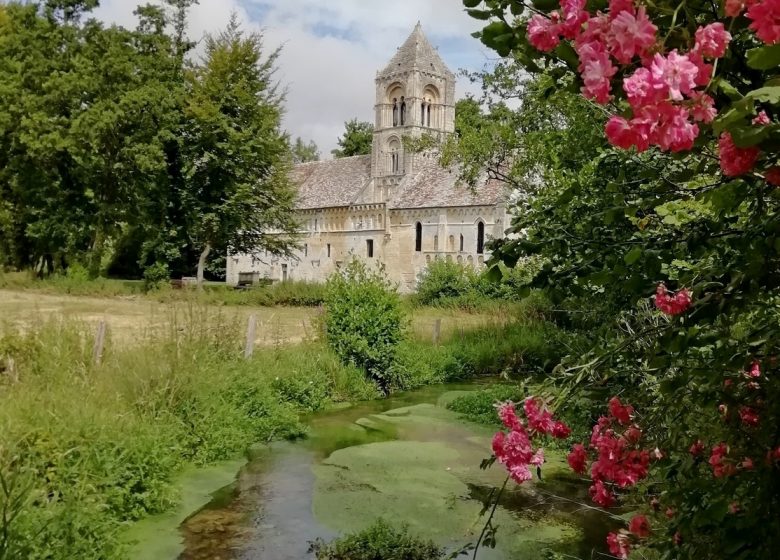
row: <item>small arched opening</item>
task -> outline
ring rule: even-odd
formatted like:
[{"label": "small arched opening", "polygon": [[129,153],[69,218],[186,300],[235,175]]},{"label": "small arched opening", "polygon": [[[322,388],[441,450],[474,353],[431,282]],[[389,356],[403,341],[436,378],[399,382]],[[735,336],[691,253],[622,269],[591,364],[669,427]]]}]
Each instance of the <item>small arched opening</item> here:
[{"label": "small arched opening", "polygon": [[422,224],[419,222],[417,222],[415,228],[415,252],[422,252]]}]

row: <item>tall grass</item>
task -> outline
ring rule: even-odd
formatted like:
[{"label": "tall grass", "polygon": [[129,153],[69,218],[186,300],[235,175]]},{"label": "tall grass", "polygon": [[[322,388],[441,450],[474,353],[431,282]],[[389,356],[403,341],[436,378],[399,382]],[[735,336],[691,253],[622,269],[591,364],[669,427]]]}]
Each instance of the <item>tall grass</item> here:
[{"label": "tall grass", "polygon": [[298,413],[322,408],[328,401],[376,397],[376,389],[358,370],[342,366],[323,346],[313,343],[258,352],[254,360],[241,359],[239,325],[190,305],[173,315],[164,336],[140,340],[135,347],[112,347],[109,340],[101,365],[93,365],[90,336],[84,326],[70,322],[41,324],[0,338],[0,363],[13,356],[18,382],[0,373],[0,488],[11,487],[17,489],[0,493],[0,511],[13,509],[14,518],[0,518],[0,535],[10,535],[0,543],[0,559],[74,559],[122,558],[118,532],[122,523],[168,509],[177,499],[171,478],[185,464],[203,464],[240,455],[253,443],[272,439],[298,437],[306,432]]}]

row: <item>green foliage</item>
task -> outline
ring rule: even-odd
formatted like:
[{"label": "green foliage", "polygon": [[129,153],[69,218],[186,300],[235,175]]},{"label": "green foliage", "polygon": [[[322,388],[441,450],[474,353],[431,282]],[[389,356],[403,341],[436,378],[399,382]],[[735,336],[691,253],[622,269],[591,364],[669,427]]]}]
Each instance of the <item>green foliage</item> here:
[{"label": "green foliage", "polygon": [[143,274],[144,278],[144,290],[148,292],[156,290],[168,284],[170,277],[170,272],[168,266],[164,263],[160,263],[158,262],[151,265],[145,269]]},{"label": "green foliage", "polygon": [[345,123],[345,132],[338,140],[339,148],[331,151],[332,155],[336,158],[350,157],[360,155],[365,155],[370,154],[373,140],[373,132],[374,128],[372,124],[368,122],[364,122],[353,119]]},{"label": "green foliage", "polygon": [[493,279],[490,271],[479,272],[474,267],[440,259],[433,260],[419,275],[415,296],[415,300],[420,304],[444,307],[454,307],[473,310],[488,307],[495,301],[516,301],[529,294],[529,285],[540,265],[539,259],[532,258],[517,262],[512,269],[498,264],[496,270],[500,273],[498,281]]},{"label": "green foliage", "polygon": [[404,336],[405,320],[399,296],[385,274],[383,268],[371,269],[360,260],[354,259],[344,269],[333,274],[328,280],[326,290],[325,330],[328,342],[345,363],[351,363],[364,369],[369,377],[378,383],[385,392],[389,391],[393,383],[391,367],[394,361],[397,346]]},{"label": "green foliage", "polygon": [[495,403],[510,400],[517,402],[521,402],[525,396],[520,388],[515,385],[494,385],[487,389],[471,392],[455,399],[447,404],[447,408],[462,415],[468,420],[492,426],[499,426],[500,422],[496,410]]},{"label": "green foliage", "polygon": [[341,537],[327,544],[321,541],[315,541],[312,545],[311,549],[316,555],[317,560],[434,560],[444,558],[444,550],[435,545],[432,541],[422,539],[411,534],[406,526],[395,528],[383,519],[379,519],[365,530]]},{"label": "green foliage", "polygon": [[319,161],[320,157],[319,149],[314,141],[310,141],[306,143],[298,136],[295,141],[291,146],[293,159],[293,163],[298,164],[310,162]]}]

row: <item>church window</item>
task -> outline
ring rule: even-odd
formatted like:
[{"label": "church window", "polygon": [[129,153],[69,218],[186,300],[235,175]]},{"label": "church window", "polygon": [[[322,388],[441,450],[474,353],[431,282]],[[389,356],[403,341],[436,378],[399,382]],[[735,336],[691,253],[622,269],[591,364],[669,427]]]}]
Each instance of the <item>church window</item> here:
[{"label": "church window", "polygon": [[420,222],[417,222],[416,226],[415,247],[415,252],[422,252],[422,226]]},{"label": "church window", "polygon": [[398,126],[398,105],[397,100],[395,97],[393,100],[392,116],[393,120],[393,127]]},{"label": "church window", "polygon": [[327,255],[329,259],[331,256],[331,244],[327,244]]},{"label": "church window", "polygon": [[374,241],[371,239],[367,239],[369,240],[366,240],[367,253],[367,257],[369,258],[373,258],[374,254]]},{"label": "church window", "polygon": [[314,222],[314,231],[317,232],[318,230],[318,219],[315,219]]},{"label": "church window", "polygon": [[401,99],[400,110],[400,125],[403,126],[405,125],[406,109],[406,104],[405,99],[402,95]]},{"label": "church window", "polygon": [[427,106],[427,126],[430,127],[431,125],[431,106],[429,103]]},{"label": "church window", "polygon": [[480,221],[477,225],[477,254],[484,254],[484,223]]},{"label": "church window", "polygon": [[308,255],[308,246],[306,243],[304,246],[304,256],[307,257]]},{"label": "church window", "polygon": [[464,251],[464,237],[461,233],[460,238],[460,246],[459,251],[462,252]]},{"label": "church window", "polygon": [[420,122],[423,127],[425,124],[425,119],[426,111],[425,104],[424,100],[421,104],[421,120]]}]

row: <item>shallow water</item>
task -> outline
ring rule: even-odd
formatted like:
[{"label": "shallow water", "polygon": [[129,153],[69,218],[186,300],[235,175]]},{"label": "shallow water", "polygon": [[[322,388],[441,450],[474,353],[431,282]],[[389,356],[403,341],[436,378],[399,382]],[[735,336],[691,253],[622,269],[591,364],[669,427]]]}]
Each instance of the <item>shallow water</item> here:
[{"label": "shallow water", "polygon": [[[463,421],[444,407],[447,401],[479,386],[473,384],[434,387],[310,416],[310,437],[297,442],[280,442],[254,450],[252,459],[241,469],[235,481],[214,494],[213,500],[187,518],[179,528],[180,548],[154,546],[162,530],[156,519],[147,520],[145,529],[134,532],[140,542],[132,557],[137,559],[224,560],[295,560],[314,557],[308,553],[309,543],[318,537],[327,540],[345,532],[363,529],[379,517],[408,524],[412,530],[454,550],[476,540],[486,519],[480,517],[483,499],[504,480],[502,469],[497,465],[486,471],[479,469],[480,461],[489,455],[492,430]],[[507,488],[494,519],[499,526],[497,550],[480,550],[479,559],[542,558],[545,548],[589,559],[594,550],[601,551],[609,524],[605,515],[580,505],[587,502],[587,484],[573,478],[560,453],[548,452],[542,481]],[[167,539],[177,538],[168,527]]]}]

